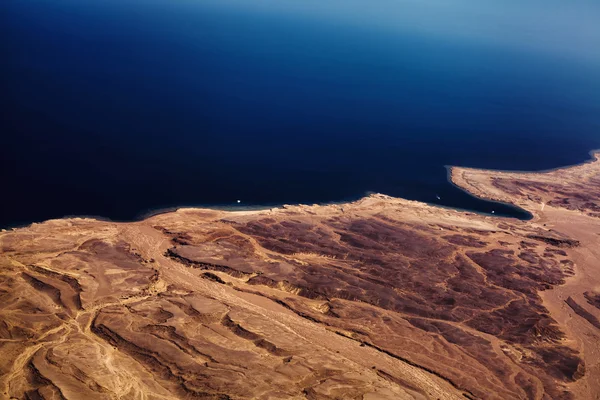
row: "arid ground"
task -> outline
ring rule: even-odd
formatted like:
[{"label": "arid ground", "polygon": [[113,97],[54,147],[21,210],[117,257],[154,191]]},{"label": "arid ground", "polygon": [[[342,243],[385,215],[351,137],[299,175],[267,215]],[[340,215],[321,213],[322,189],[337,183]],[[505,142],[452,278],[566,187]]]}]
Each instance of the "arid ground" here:
[{"label": "arid ground", "polygon": [[474,195],[518,205],[534,214],[532,221],[492,217],[378,195],[341,205],[287,206],[270,210],[229,212],[204,209],[182,209],[126,224],[79,218],[54,220],[0,233],[0,397],[25,399],[175,399],[600,399],[600,159],[593,162],[544,173],[515,173],[451,168],[451,181]]}]

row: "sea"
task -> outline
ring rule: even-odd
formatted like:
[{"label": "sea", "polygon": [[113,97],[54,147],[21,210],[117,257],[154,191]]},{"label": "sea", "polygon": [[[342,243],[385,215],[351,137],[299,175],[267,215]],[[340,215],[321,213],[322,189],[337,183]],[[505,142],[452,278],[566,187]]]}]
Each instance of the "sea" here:
[{"label": "sea", "polygon": [[118,221],[136,220],[154,211],[188,205],[235,208],[351,201],[373,192],[499,216],[528,218],[524,210],[475,198],[453,186],[447,179],[447,165],[510,170],[537,171],[588,161],[590,151],[600,147],[600,3],[596,0],[327,0],[1,0],[0,9],[0,227],[5,228],[67,216],[97,216]]}]

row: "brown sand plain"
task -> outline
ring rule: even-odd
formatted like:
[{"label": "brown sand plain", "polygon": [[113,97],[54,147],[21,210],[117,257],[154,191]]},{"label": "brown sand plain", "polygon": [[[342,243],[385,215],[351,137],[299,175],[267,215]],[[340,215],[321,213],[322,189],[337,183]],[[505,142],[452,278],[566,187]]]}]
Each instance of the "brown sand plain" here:
[{"label": "brown sand plain", "polygon": [[232,212],[203,209],[181,209],[125,224],[82,218],[54,220],[0,233],[0,398],[55,399],[193,399],[600,399],[600,159],[588,163],[543,173],[514,173],[457,168],[450,169],[452,182],[475,195],[516,204],[535,214],[531,221],[491,217],[376,194],[348,204],[281,207],[269,210]]}]

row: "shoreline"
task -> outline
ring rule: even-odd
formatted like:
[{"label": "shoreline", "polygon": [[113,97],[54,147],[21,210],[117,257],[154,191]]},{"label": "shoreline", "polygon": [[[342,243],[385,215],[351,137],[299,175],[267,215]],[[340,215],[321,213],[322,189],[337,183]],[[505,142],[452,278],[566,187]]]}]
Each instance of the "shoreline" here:
[{"label": "shoreline", "polygon": [[592,164],[600,160],[600,148],[598,149],[593,149],[588,152],[589,158],[581,162],[572,164],[565,165],[553,168],[538,170],[513,170],[497,169],[481,168],[469,167],[454,165],[448,165],[444,167],[448,169],[479,170],[488,171],[496,173],[526,174],[542,174],[554,172]]},{"label": "shoreline", "polygon": [[[508,203],[525,210],[533,215],[533,220],[540,220],[540,214],[548,202],[544,200],[544,196],[552,198],[546,189],[541,188],[534,197],[524,195],[528,190],[523,185],[527,186],[527,182],[536,183],[538,179],[542,185],[553,186],[566,178],[571,181],[576,181],[586,177],[593,170],[594,166],[600,164],[600,150],[596,149],[589,152],[590,158],[583,162],[571,165],[537,171],[522,171],[496,170],[454,166],[447,167],[448,171],[448,178],[451,183],[462,190],[477,198],[504,203]],[[511,185],[518,180],[520,185],[512,187],[513,193],[508,193],[505,187],[496,186],[496,180],[504,185]]]},{"label": "shoreline", "polygon": [[535,213],[516,204],[489,197],[484,197],[475,194],[454,182],[453,175],[457,170],[470,171],[486,171],[494,173],[527,174],[544,174],[600,162],[600,149],[593,149],[588,152],[589,158],[579,163],[542,170],[534,170],[530,171],[476,168],[453,165],[445,165],[447,182],[473,198],[510,207],[521,212],[529,214],[529,218],[522,218],[493,214],[460,207],[456,207],[393,196],[382,193],[368,191],[363,195],[352,200],[329,201],[310,204],[296,203],[291,204],[287,203],[268,205],[250,205],[244,206],[211,204],[203,205],[186,205],[163,207],[142,212],[132,219],[120,220],[98,215],[87,214],[73,215],[68,214],[61,217],[51,218],[44,220],[0,227],[0,231],[5,231],[26,228],[36,224],[40,224],[48,221],[76,219],[87,219],[115,223],[131,223],[140,222],[158,215],[174,212],[185,209],[223,211],[235,213],[253,211],[257,212],[294,206],[313,206],[346,205],[358,202],[374,195],[381,195],[411,201],[438,208],[499,218],[517,219],[523,221],[529,221],[535,219]]},{"label": "shoreline", "polygon": [[[6,266],[0,274],[15,302],[28,298],[16,315],[12,306],[3,310],[7,318],[23,329],[33,326],[42,338],[64,324],[59,340],[47,342],[41,351],[27,340],[16,340],[14,351],[22,361],[8,365],[12,377],[22,378],[23,386],[7,385],[16,398],[21,390],[36,390],[40,384],[21,373],[24,363],[31,363],[59,389],[71,388],[71,372],[66,366],[80,363],[77,337],[84,345],[90,362],[84,373],[92,379],[105,380],[102,368],[107,352],[116,356],[109,368],[130,373],[142,392],[157,392],[144,384],[149,365],[142,359],[132,363],[131,345],[157,355],[152,365],[186,365],[175,372],[191,383],[207,373],[216,383],[223,377],[221,368],[207,369],[202,359],[190,362],[189,350],[198,336],[198,321],[191,323],[186,304],[204,314],[202,341],[214,342],[211,332],[228,332],[228,346],[205,347],[213,359],[231,359],[231,349],[245,348],[247,373],[260,382],[274,370],[287,367],[297,383],[305,374],[314,375],[306,361],[323,356],[316,364],[335,365],[341,371],[361,371],[362,394],[384,387],[414,389],[431,394],[428,398],[484,398],[495,392],[495,398],[557,398],[568,391],[576,398],[588,398],[600,392],[600,362],[597,351],[600,307],[589,300],[600,299],[600,282],[595,261],[600,258],[600,158],[595,162],[547,173],[511,173],[455,168],[461,189],[474,196],[495,195],[534,213],[533,222],[479,213],[372,193],[357,200],[319,205],[285,205],[274,208],[241,207],[235,210],[185,207],[163,209],[136,222],[102,222],[98,219],[57,219],[0,235],[0,263]],[[181,380],[155,374],[153,382],[163,388],[177,388]],[[36,326],[39,309],[47,311],[54,324]],[[50,364],[36,353],[66,354],[65,358]],[[282,377],[279,381],[293,393],[304,393],[306,383],[297,387]],[[242,379],[218,390],[251,390]],[[177,350],[163,327],[167,321],[177,333]],[[74,322],[57,317],[56,306],[75,317]],[[358,391],[354,375],[346,383]],[[387,399],[410,398],[390,393]]]},{"label": "shoreline", "polygon": [[532,220],[534,215],[527,210],[516,205],[510,203],[488,199],[483,199],[467,191],[449,180],[449,183],[461,190],[470,196],[477,199],[486,201],[493,204],[500,204],[531,215],[531,218],[522,218],[478,211],[470,209],[420,201],[399,197],[390,196],[384,193],[371,192],[354,200],[336,201],[309,204],[299,203],[291,204],[287,203],[270,206],[266,205],[246,206],[221,206],[217,205],[179,206],[161,208],[141,214],[139,217],[129,220],[117,220],[107,217],[91,215],[66,215],[62,217],[52,218],[41,221],[36,221],[26,224],[17,225],[13,226],[1,227],[0,232],[28,228],[37,224],[42,224],[50,221],[73,220],[88,220],[118,224],[139,223],[154,217],[179,211],[194,210],[220,211],[239,215],[255,213],[268,212],[274,210],[283,210],[294,207],[307,207],[348,206],[356,204],[371,198],[379,196],[411,202],[430,207],[467,214],[473,214],[488,217],[503,219],[513,219],[521,221],[528,221]]}]

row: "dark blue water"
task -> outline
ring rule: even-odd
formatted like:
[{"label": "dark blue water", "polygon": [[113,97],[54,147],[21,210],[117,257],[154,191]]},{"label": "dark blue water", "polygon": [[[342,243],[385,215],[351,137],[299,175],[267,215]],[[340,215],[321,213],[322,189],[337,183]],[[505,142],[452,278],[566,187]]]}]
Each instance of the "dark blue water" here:
[{"label": "dark blue water", "polygon": [[0,134],[0,227],[71,215],[97,215],[119,220],[129,220],[153,209],[182,205],[232,205],[239,199],[246,205],[340,201],[357,198],[371,191],[449,206],[522,217],[524,212],[473,198],[447,183],[445,165],[522,170],[544,169],[585,161],[591,149],[600,148],[600,26],[600,4],[583,0],[570,2],[566,12],[560,2],[494,2],[458,0],[452,9],[434,0],[307,1],[293,0],[153,1],[129,0],[5,0],[0,3]]}]

